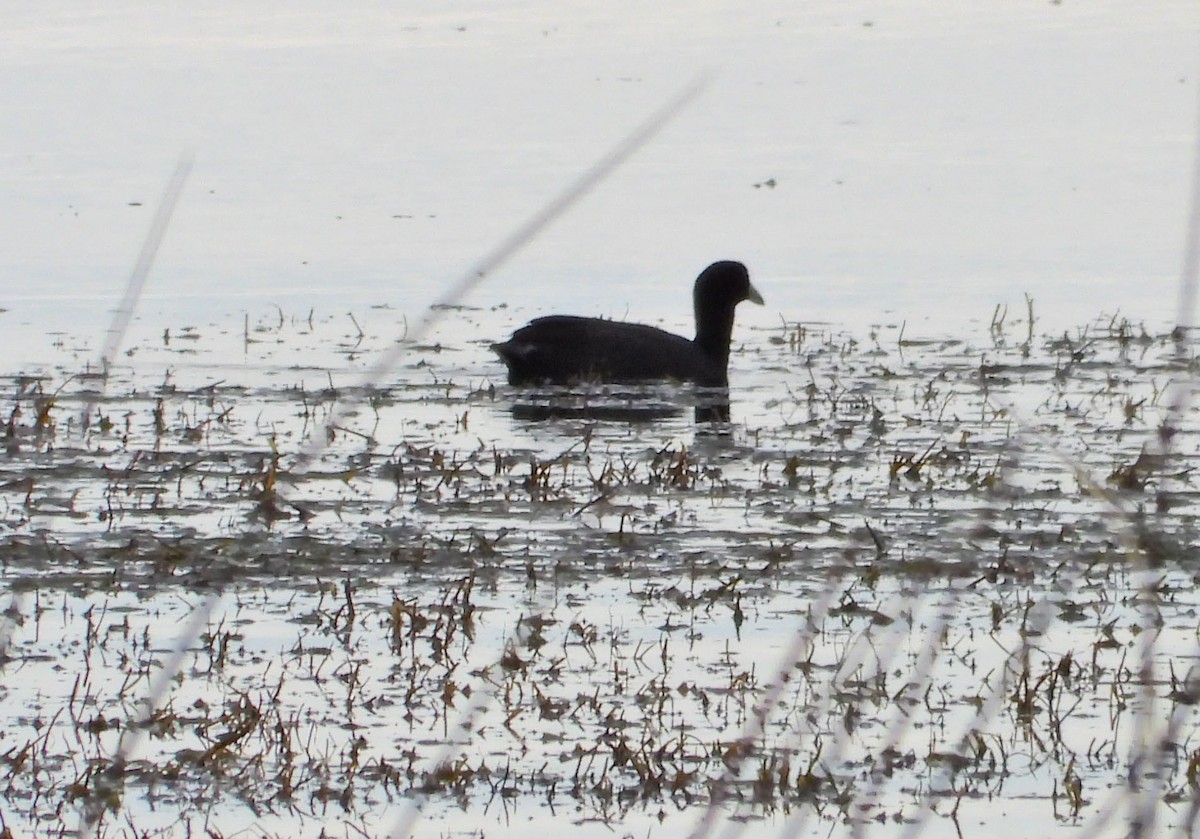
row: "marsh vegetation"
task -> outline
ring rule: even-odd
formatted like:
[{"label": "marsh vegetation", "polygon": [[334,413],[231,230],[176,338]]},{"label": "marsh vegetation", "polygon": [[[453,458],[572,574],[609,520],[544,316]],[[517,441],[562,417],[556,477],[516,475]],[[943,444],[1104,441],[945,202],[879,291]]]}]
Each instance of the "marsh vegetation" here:
[{"label": "marsh vegetation", "polygon": [[[812,322],[745,331],[733,359],[733,423],[695,424],[689,409],[637,423],[588,416],[526,421],[522,404],[691,405],[703,391],[665,385],[565,392],[508,388],[486,345],[512,312],[457,308],[428,343],[410,348],[392,381],[356,386],[364,362],[394,339],[361,327],[381,315],[266,312],[253,321],[171,326],[153,340],[139,339],[101,387],[69,340],[52,364],[6,376],[1,484],[5,602],[3,658],[5,826],[63,836],[88,823],[106,837],[190,833],[505,835],[564,818],[582,835],[810,831],[860,836],[957,835],[1001,808],[1016,825],[1088,836],[1127,835],[1136,823],[1191,836],[1198,802],[1195,412],[1169,402],[1195,370],[1186,342],[1110,317],[1062,334],[1039,334],[1031,307],[1018,318],[998,311],[989,324],[922,338],[900,323],[852,336]],[[313,458],[299,455],[314,432],[328,445]],[[330,427],[335,400],[355,406]]]}]

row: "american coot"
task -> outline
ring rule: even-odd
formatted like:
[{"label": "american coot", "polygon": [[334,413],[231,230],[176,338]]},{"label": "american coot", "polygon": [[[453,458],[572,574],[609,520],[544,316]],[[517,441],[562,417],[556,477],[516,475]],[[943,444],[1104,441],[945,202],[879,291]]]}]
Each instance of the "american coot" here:
[{"label": "american coot", "polygon": [[691,381],[704,386],[722,387],[727,385],[727,371],[735,306],[745,299],[760,305],[763,299],[750,282],[746,266],[736,261],[719,261],[706,268],[696,280],[693,296],[697,335],[693,341],[651,326],[576,316],[551,316],[539,318],[515,332],[510,340],[492,346],[508,367],[510,384],[550,383],[565,384],[580,381],[616,382],[661,379]]}]

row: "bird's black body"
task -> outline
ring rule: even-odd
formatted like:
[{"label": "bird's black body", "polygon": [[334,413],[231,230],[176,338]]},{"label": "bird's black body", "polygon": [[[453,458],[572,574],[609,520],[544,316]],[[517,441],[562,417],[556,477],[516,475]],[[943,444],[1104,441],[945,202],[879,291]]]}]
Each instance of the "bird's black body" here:
[{"label": "bird's black body", "polygon": [[619,382],[660,379],[672,379],[717,387],[727,385],[727,369],[735,306],[745,299],[762,304],[762,298],[750,283],[745,266],[738,262],[722,261],[709,266],[697,279],[693,293],[697,336],[692,340],[646,325],[575,316],[552,316],[539,318],[515,332],[510,340],[492,346],[508,367],[510,384],[552,383],[565,384],[582,381]]}]

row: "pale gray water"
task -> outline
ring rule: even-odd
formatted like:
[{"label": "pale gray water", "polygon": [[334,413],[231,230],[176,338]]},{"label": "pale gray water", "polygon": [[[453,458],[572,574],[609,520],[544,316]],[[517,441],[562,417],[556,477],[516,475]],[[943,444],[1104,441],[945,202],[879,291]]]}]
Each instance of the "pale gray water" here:
[{"label": "pale gray water", "polygon": [[5,11],[0,91],[11,115],[0,142],[4,251],[0,290],[10,320],[45,294],[117,300],[164,181],[184,147],[196,150],[197,166],[157,264],[148,293],[186,311],[254,296],[294,309],[332,297],[411,308],[422,304],[703,67],[716,73],[709,91],[659,138],[477,293],[479,303],[526,301],[620,316],[630,305],[663,315],[676,311],[678,288],[716,257],[746,260],[774,307],[785,316],[859,325],[884,317],[955,325],[1032,294],[1065,327],[1104,309],[1160,324],[1173,318],[1196,126],[1200,7],[1184,0],[1145,5],[1129,2],[992,5],[845,3],[659,7],[522,4],[499,12],[487,6],[325,4],[81,11],[68,3]]}]

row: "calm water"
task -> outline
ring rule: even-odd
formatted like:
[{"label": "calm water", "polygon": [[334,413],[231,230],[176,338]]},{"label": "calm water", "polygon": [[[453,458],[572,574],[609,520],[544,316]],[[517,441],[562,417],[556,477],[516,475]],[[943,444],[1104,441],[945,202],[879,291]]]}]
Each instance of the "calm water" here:
[{"label": "calm water", "polygon": [[633,7],[524,4],[501,14],[485,6],[341,6],[335,14],[319,4],[249,12],[238,5],[81,13],[68,5],[6,10],[2,92],[15,118],[0,139],[5,197],[0,218],[8,242],[0,278],[7,322],[36,316],[38,299],[83,296],[93,312],[118,297],[167,176],[183,148],[196,151],[197,165],[155,268],[145,311],[241,307],[240,300],[276,302],[288,309],[390,303],[403,312],[424,303],[705,66],[716,73],[708,92],[652,144],[477,293],[480,304],[525,302],[611,315],[687,316],[680,289],[710,260],[726,257],[747,261],[772,304],[759,322],[817,318],[857,326],[885,317],[949,329],[1032,295],[1066,327],[1105,309],[1163,324],[1173,317],[1197,124],[1200,8],[1185,2],[1036,5],[1007,9],[977,3],[949,13],[942,4],[767,4],[750,11],[713,4],[646,13]]}]

